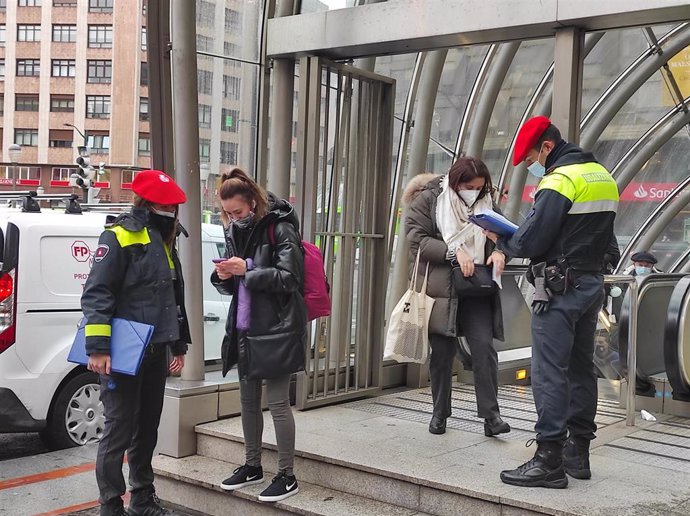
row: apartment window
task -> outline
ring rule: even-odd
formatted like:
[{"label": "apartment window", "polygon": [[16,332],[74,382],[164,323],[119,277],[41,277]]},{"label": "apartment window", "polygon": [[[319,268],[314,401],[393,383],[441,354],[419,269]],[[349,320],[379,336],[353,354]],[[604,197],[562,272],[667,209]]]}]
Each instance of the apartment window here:
[{"label": "apartment window", "polygon": [[89,0],[89,11],[92,12],[108,13],[113,11],[113,6],[114,0]]},{"label": "apartment window", "polygon": [[143,86],[147,86],[149,83],[149,73],[148,64],[144,62],[142,62],[140,68],[140,85]]},{"label": "apartment window", "polygon": [[[241,51],[240,52],[241,46],[226,41],[224,44],[224,55],[229,56],[234,56],[236,57],[240,55]],[[233,66],[241,66],[241,63],[233,62]]]},{"label": "apartment window", "polygon": [[103,154],[109,152],[109,134],[88,134],[87,145],[93,153]]},{"label": "apartment window", "polygon": [[71,148],[73,143],[73,131],[70,129],[50,129],[49,134],[49,147],[54,148]]},{"label": "apartment window", "polygon": [[141,97],[139,107],[139,119],[142,121],[149,121],[149,99],[146,97]]},{"label": "apartment window", "polygon": [[37,146],[38,142],[38,129],[15,129],[15,134],[14,143],[19,145],[32,146]]},{"label": "apartment window", "polygon": [[50,112],[74,112],[74,95],[51,95],[50,100]]},{"label": "apartment window", "polygon": [[209,139],[199,139],[199,154],[201,162],[210,162],[210,153],[211,143]]},{"label": "apartment window", "polygon": [[0,9],[6,9],[6,0],[0,0]]},{"label": "apartment window", "polygon": [[147,48],[147,31],[146,27],[142,27],[141,30],[141,50],[146,52]]},{"label": "apartment window", "polygon": [[150,155],[151,151],[151,146],[150,139],[147,135],[145,136],[140,135],[138,139],[138,154],[144,156]]},{"label": "apartment window", "polygon": [[237,153],[238,145],[232,142],[228,142],[220,141],[220,157],[221,163],[226,164],[237,164]]},{"label": "apartment window", "polygon": [[71,43],[76,42],[77,34],[76,29],[76,25],[56,25],[58,24],[52,26],[52,42],[69,42]]},{"label": "apartment window", "polygon": [[237,132],[237,124],[239,112],[236,110],[222,109],[221,130],[227,132]]},{"label": "apartment window", "polygon": [[215,4],[208,1],[202,0],[198,3],[197,16],[197,25],[205,27],[213,27],[215,18]]},{"label": "apartment window", "polygon": [[87,69],[87,83],[110,83],[112,78],[112,61],[108,60],[88,60]]},{"label": "apartment window", "polygon": [[40,42],[40,25],[17,25],[17,41],[22,42]]},{"label": "apartment window", "polygon": [[110,118],[110,96],[92,96],[87,96],[86,109],[86,118]]},{"label": "apartment window", "polygon": [[225,30],[230,31],[239,32],[241,29],[241,18],[239,12],[232,9],[226,8],[225,11]]},{"label": "apartment window", "polygon": [[6,42],[6,25],[2,24],[4,25],[0,25],[0,46],[4,46]]},{"label": "apartment window", "polygon": [[65,182],[70,180],[71,175],[77,173],[77,169],[75,168],[57,167],[53,167],[51,173],[51,181],[61,181]]},{"label": "apartment window", "polygon": [[61,60],[52,60],[52,64],[51,77],[75,77],[76,73],[76,60]]},{"label": "apartment window", "polygon": [[213,48],[213,38],[201,35],[197,35],[196,43],[196,47],[197,51],[206,52],[211,52]]},{"label": "apartment window", "polygon": [[203,70],[198,70],[198,92],[201,94],[206,94],[211,95],[212,91],[213,74],[211,71]]},{"label": "apartment window", "polygon": [[4,116],[4,95],[2,94],[0,94],[0,117]]},{"label": "apartment window", "polygon": [[212,107],[209,105],[199,104],[198,109],[199,127],[206,128],[211,128],[211,115]]},{"label": "apartment window", "polygon": [[41,5],[41,0],[19,0],[18,5],[18,6],[23,7],[40,7]]},{"label": "apartment window", "polygon": [[0,80],[4,80],[5,76],[5,61],[4,59],[0,59]]},{"label": "apartment window", "polygon": [[124,185],[131,185],[136,174],[136,171],[132,170],[122,170],[121,177],[121,184]]},{"label": "apartment window", "polygon": [[235,100],[239,100],[240,96],[240,79],[239,77],[224,75],[223,78],[223,97]]},{"label": "apartment window", "polygon": [[17,76],[40,76],[40,59],[18,59],[17,62]]},{"label": "apartment window", "polygon": [[17,167],[17,179],[27,181],[34,181],[32,182],[40,181],[40,175],[41,167]]},{"label": "apartment window", "polygon": [[88,48],[112,48],[112,25],[89,25],[88,30]]},{"label": "apartment window", "polygon": [[15,111],[28,111],[37,112],[39,109],[39,95],[27,95],[17,94],[15,98]]},{"label": "apartment window", "polygon": [[79,0],[53,0],[53,6],[56,7],[76,7],[77,5],[77,1]]}]

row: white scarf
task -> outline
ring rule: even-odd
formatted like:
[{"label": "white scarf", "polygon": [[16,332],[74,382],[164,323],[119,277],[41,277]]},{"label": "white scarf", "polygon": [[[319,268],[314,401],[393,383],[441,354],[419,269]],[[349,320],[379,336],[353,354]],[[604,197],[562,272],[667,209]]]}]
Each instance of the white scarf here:
[{"label": "white scarf", "polygon": [[473,258],[474,263],[485,264],[485,251],[486,237],[480,227],[469,222],[469,216],[476,212],[487,209],[492,209],[492,203],[490,195],[485,196],[477,201],[472,208],[468,207],[455,191],[448,186],[448,174],[441,179],[441,187],[442,191],[437,200],[436,215],[436,222],[443,239],[448,247],[448,258],[454,257],[456,248],[460,248]]}]

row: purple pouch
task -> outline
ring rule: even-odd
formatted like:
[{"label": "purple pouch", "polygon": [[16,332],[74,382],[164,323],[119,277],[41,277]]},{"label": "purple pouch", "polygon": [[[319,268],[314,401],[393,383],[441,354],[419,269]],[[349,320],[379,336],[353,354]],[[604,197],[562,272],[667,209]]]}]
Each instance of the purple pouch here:
[{"label": "purple pouch", "polygon": [[[239,284],[237,295],[237,319],[236,328],[242,331],[246,331],[249,329],[251,310],[251,292],[246,288],[244,278],[241,278]],[[247,270],[251,270],[253,267],[253,262],[251,259],[247,259]]]}]

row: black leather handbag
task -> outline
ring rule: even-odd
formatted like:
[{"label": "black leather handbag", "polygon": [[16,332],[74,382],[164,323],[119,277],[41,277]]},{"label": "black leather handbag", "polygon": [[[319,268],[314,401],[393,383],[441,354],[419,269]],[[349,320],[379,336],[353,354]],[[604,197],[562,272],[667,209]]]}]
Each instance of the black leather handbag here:
[{"label": "black leather handbag", "polygon": [[478,297],[485,297],[494,295],[498,290],[498,286],[493,280],[491,267],[483,265],[474,265],[474,275],[465,277],[458,263],[454,260],[452,263],[452,284],[456,294],[459,298]]}]

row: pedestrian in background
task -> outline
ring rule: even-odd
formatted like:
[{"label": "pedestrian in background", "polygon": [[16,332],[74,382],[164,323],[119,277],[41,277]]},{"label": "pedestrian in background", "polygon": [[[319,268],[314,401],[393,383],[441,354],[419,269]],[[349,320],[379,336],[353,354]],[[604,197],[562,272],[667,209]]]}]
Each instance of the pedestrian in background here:
[{"label": "pedestrian in background", "polygon": [[470,347],[477,402],[478,417],[483,418],[485,435],[492,436],[510,431],[510,426],[501,419],[497,398],[497,355],[492,339],[504,340],[501,305],[498,291],[492,296],[459,299],[452,285],[452,262],[456,261],[464,276],[471,277],[478,265],[492,265],[499,277],[505,266],[505,257],[483,233],[479,227],[469,222],[468,217],[477,210],[492,208],[492,188],[491,177],[485,164],[477,158],[462,157],[452,165],[447,175],[424,174],[415,177],[406,188],[403,199],[407,206],[405,224],[409,246],[409,258],[412,264],[420,251],[419,271],[429,269],[427,294],[435,299],[429,325],[429,333],[431,350],[430,369],[433,410],[429,431],[434,434],[443,434],[446,429],[446,420],[451,414],[453,361],[459,351],[458,337],[465,336]]},{"label": "pedestrian in background", "polygon": [[[100,375],[100,394],[105,416],[105,429],[98,448],[96,475],[100,493],[100,516],[160,516],[172,514],[161,506],[153,485],[154,476],[151,464],[161,415],[167,374],[181,371],[188,345],[191,341],[184,303],[184,287],[181,268],[175,245],[178,232],[178,207],[186,201],[186,196],[173,179],[161,171],[149,170],[136,173],[133,183],[134,206],[130,212],[120,216],[101,234],[90,274],[84,288],[81,303],[85,319],[86,351],[89,356],[88,369]],[[155,328],[138,373],[132,376],[111,372],[110,347],[111,321],[114,317],[150,324]],[[127,450],[131,501],[125,513],[122,500],[126,487],[122,472],[124,452]],[[172,362],[168,364],[168,348],[173,354]]]},{"label": "pedestrian in background", "polygon": [[289,389],[291,374],[305,369],[307,315],[303,295],[304,260],[297,215],[288,201],[278,199],[264,190],[241,170],[237,168],[222,175],[219,194],[226,234],[227,259],[217,264],[211,280],[221,294],[233,296],[226,327],[226,336],[222,345],[223,375],[237,363],[240,379],[241,417],[245,441],[246,463],[233,471],[232,475],[221,483],[221,488],[228,491],[263,482],[261,455],[263,423],[262,404],[262,384],[265,379],[269,408],[274,424],[279,456],[278,474],[259,497],[260,501],[275,502],[296,494],[299,488],[294,474],[295,425],[289,399]]},{"label": "pedestrian in background", "polygon": [[597,382],[593,360],[595,330],[604,295],[602,268],[607,251],[613,239],[613,229],[619,198],[618,187],[610,174],[591,154],[562,139],[560,132],[547,117],[539,116],[527,121],[518,132],[513,159],[515,167],[524,160],[530,173],[540,178],[534,204],[526,220],[511,238],[486,233],[509,256],[531,258],[529,278],[535,287],[532,323],[532,386],[538,417],[535,427],[538,448],[533,458],[517,468],[501,472],[502,481],[512,485],[563,488],[569,483],[565,472],[576,478],[590,479],[589,446],[596,432]]}]

